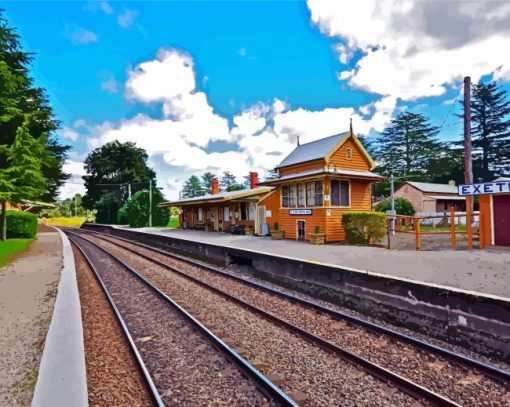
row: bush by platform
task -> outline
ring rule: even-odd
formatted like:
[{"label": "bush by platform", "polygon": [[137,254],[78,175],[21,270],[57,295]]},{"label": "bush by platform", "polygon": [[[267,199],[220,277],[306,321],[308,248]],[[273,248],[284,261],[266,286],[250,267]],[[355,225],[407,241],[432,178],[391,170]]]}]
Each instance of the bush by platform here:
[{"label": "bush by platform", "polygon": [[385,214],[378,212],[361,211],[357,212],[347,212],[342,215],[342,222],[346,235],[346,240],[352,244],[369,244],[379,242],[385,235],[387,230],[385,220]]},{"label": "bush by platform", "polygon": [[29,238],[16,238],[14,239],[9,239],[4,241],[0,241],[0,267],[4,266],[16,255],[26,250],[29,246],[33,239]]},{"label": "bush by platform", "polygon": [[49,218],[41,218],[41,223],[43,224],[55,226],[74,227],[81,227],[82,224],[87,221],[87,217],[53,217]]},{"label": "bush by platform", "polygon": [[38,223],[36,215],[26,212],[10,210],[6,211],[7,233],[7,239],[16,238],[34,238],[37,232],[37,225]]},{"label": "bush by platform", "polygon": [[[149,226],[149,192],[145,190],[143,191],[138,191],[129,199],[121,210],[127,217],[129,225],[136,228]],[[170,211],[166,208],[160,208],[156,206],[165,200],[159,189],[153,189],[152,204],[152,226],[166,226],[170,219]]]}]

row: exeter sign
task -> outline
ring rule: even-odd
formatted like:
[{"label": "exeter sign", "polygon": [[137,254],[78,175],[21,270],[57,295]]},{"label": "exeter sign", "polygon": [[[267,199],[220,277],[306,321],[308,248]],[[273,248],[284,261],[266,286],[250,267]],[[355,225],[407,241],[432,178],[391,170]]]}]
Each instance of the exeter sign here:
[{"label": "exeter sign", "polygon": [[481,195],[487,194],[510,193],[510,181],[499,181],[497,182],[491,182],[474,184],[460,185],[458,187],[458,195],[462,196]]},{"label": "exeter sign", "polygon": [[289,215],[312,215],[312,209],[290,209],[289,211]]}]

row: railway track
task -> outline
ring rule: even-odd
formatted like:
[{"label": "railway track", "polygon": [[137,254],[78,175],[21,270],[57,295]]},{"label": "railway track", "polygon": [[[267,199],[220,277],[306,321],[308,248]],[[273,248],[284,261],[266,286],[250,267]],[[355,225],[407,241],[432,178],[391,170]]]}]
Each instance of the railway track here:
[{"label": "railway track", "polygon": [[[466,357],[391,330],[321,306],[316,304],[218,270],[137,242],[87,231],[90,235],[142,257],[146,260],[191,280],[237,303],[245,303],[254,311],[273,321],[287,326],[292,325],[295,333],[324,348],[341,355],[350,362],[362,366],[364,370],[390,383],[416,398],[438,405],[510,405],[508,389],[510,374],[504,370]],[[326,329],[320,329],[321,322],[329,328],[328,320],[342,321],[346,325],[357,326],[358,330],[352,338],[359,349],[360,329],[373,336],[380,336],[367,339],[369,352],[352,353],[352,340],[339,340],[339,336],[347,337],[345,326],[340,327],[341,335],[330,335]],[[301,309],[301,316],[312,310],[313,314],[300,319],[298,308],[286,313],[285,318],[275,317],[282,309],[284,302],[289,302]],[[358,354],[370,354],[378,341],[383,345],[382,357],[371,354],[370,358],[360,358]],[[386,336],[393,345],[401,346],[400,352],[392,352],[384,341],[379,341],[382,335]],[[371,363],[368,359],[375,360],[382,365],[398,369],[399,375]],[[241,299],[251,296],[250,304]],[[253,294],[254,289],[263,294]],[[403,378],[409,376],[412,380],[407,380]],[[316,325],[309,323],[313,319]],[[413,380],[420,384],[416,386]],[[268,313],[262,308],[269,309]],[[263,307],[256,307],[257,303]]]},{"label": "railway track", "polygon": [[230,405],[251,406],[256,405],[279,406],[298,406],[293,400],[253,367],[185,310],[142,276],[115,256],[79,235],[66,231],[70,239],[81,252],[89,266],[93,271],[105,293],[134,354],[152,395],[155,405],[162,406],[195,405],[208,405],[212,402],[217,405]]}]

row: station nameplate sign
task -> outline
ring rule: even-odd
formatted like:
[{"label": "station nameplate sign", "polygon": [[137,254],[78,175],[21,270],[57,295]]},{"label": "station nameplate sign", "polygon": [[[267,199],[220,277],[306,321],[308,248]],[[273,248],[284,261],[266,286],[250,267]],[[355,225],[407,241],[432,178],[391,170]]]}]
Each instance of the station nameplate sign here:
[{"label": "station nameplate sign", "polygon": [[312,215],[312,209],[290,209],[289,211],[289,215]]},{"label": "station nameplate sign", "polygon": [[463,196],[482,195],[487,194],[510,193],[510,181],[495,181],[497,182],[492,182],[472,184],[460,185],[458,187],[458,195]]}]

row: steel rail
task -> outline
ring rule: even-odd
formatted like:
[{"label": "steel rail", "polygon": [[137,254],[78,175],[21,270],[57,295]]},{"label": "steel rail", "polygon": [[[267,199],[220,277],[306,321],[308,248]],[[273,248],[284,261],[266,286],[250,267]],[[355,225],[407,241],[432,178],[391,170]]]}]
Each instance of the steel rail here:
[{"label": "steel rail", "polygon": [[390,382],[401,391],[420,401],[424,400],[434,406],[460,406],[460,405],[412,381],[343,348],[312,333],[261,309],[230,294],[182,271],[134,250],[120,245],[116,245],[124,249],[175,273],[209,290],[214,292],[231,301],[236,303],[249,310],[263,317],[269,321],[277,325],[282,326],[313,344],[329,352],[337,355],[348,362],[356,366],[361,368],[370,375],[376,377],[384,382]]},{"label": "steel rail", "polygon": [[109,303],[120,326],[129,344],[131,350],[134,355],[140,370],[142,371],[144,379],[150,390],[151,395],[158,407],[165,407],[161,397],[139,352],[124,320],[112,297],[103,280],[92,261],[77,242],[75,237],[69,236],[69,239],[74,243],[76,247],[81,253],[89,267],[93,272],[103,291],[107,298]]},{"label": "steel rail", "polygon": [[74,232],[67,229],[65,232],[86,241],[100,251],[104,253],[132,274],[175,309],[182,316],[187,320],[204,336],[231,361],[235,363],[247,377],[251,379],[260,391],[269,398],[285,406],[299,407],[299,405],[260,372],[256,369],[236,352],[170,297],[122,260],[107,250],[96,243]]},{"label": "steel rail", "polygon": [[[80,229],[80,231],[103,236],[133,244],[158,253],[168,257],[177,259],[191,265],[202,268],[206,270],[230,279],[286,299],[292,302],[312,308],[318,311],[348,322],[352,324],[361,326],[366,329],[372,332],[385,335],[435,354],[466,368],[476,370],[486,376],[498,381],[507,386],[510,386],[510,372],[498,367],[449,350],[425,341],[397,331],[340,311],[331,309],[308,300],[296,296],[246,279],[242,277],[236,276],[201,262],[173,253],[139,242],[129,239],[100,232],[86,229]],[[114,242],[111,243],[124,247]]]}]

